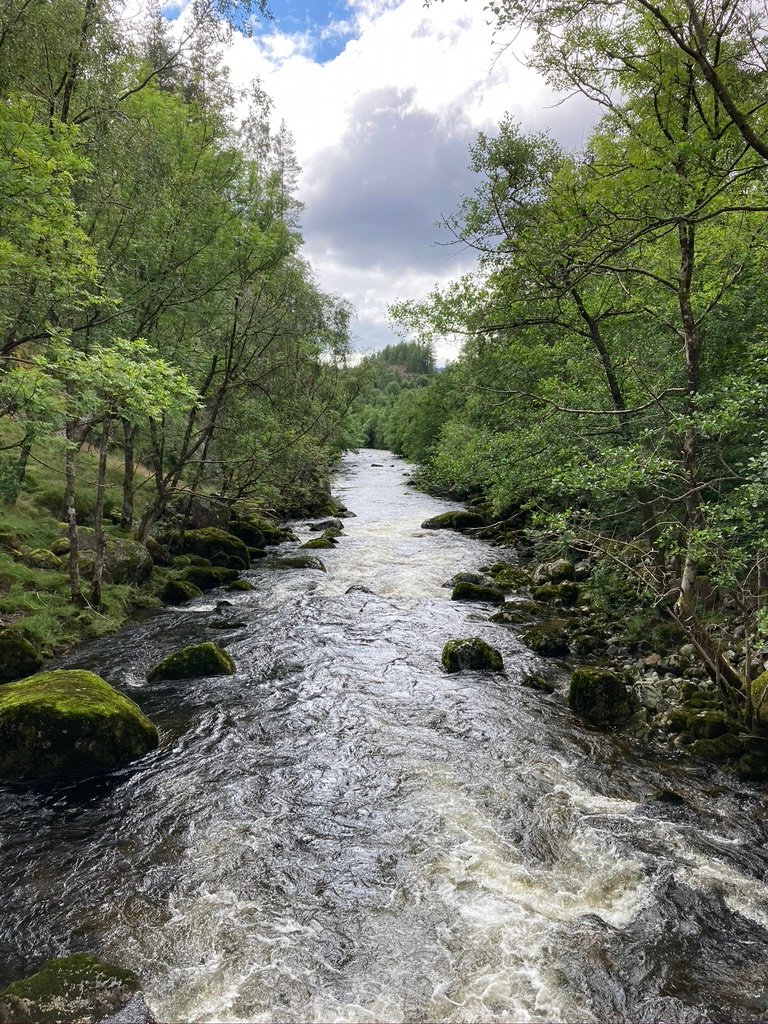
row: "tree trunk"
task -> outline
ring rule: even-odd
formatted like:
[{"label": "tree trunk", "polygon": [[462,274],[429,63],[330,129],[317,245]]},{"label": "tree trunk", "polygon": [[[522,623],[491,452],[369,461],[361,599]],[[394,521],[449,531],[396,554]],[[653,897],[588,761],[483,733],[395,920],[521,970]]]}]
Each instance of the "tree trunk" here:
[{"label": "tree trunk", "polygon": [[79,552],[79,544],[75,504],[75,436],[77,424],[71,421],[66,424],[66,435],[67,443],[65,461],[65,473],[66,477],[65,500],[68,529],[69,550],[68,565],[70,588],[70,599],[73,604],[81,606],[85,603],[80,588],[80,579],[78,558]]},{"label": "tree trunk", "polygon": [[135,446],[137,427],[131,424],[126,418],[122,420],[124,444],[123,442],[124,456],[123,494],[120,525],[123,530],[129,530],[133,527],[134,509]]},{"label": "tree trunk", "polygon": [[102,420],[102,430],[99,451],[98,473],[94,519],[95,558],[91,587],[91,602],[95,607],[99,607],[101,603],[101,592],[105,552],[105,541],[103,529],[103,514],[106,486],[107,453],[111,419],[110,415],[105,415]]}]

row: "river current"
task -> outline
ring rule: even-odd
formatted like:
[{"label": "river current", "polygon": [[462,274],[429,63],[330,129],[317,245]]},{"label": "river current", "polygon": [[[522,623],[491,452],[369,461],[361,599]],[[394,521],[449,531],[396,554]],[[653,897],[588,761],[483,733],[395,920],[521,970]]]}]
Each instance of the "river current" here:
[{"label": "river current", "polygon": [[[512,627],[489,623],[487,607],[451,602],[443,585],[453,574],[497,560],[499,551],[464,535],[420,530],[423,519],[454,506],[407,487],[407,464],[381,452],[362,451],[345,457],[334,490],[353,512],[337,548],[319,553],[328,571],[274,571],[261,563],[245,574],[255,591],[209,595],[79,650],[64,667],[88,667],[131,696],[161,728],[161,747],[136,765],[103,780],[57,790],[0,786],[0,984],[30,973],[47,959],[83,950],[137,971],[152,1011],[160,1021],[758,1021],[768,1017],[768,857],[765,794],[714,770],[637,747],[626,737],[589,730],[564,705],[565,667],[527,651]],[[172,649],[207,639],[226,645],[238,668],[235,677],[149,684],[146,671]],[[502,651],[506,672],[444,674],[439,655],[447,639],[478,634]],[[552,697],[519,686],[521,677],[542,670],[560,686]],[[233,602],[227,614],[246,625],[221,633],[208,625],[219,599]],[[651,798],[658,788],[674,789],[687,803],[677,807]]]}]

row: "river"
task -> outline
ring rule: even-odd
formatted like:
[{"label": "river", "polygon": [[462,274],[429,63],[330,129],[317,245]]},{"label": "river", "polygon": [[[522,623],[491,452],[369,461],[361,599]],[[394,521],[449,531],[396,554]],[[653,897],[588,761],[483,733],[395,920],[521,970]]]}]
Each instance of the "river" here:
[{"label": "river", "polygon": [[[714,770],[635,746],[620,734],[601,734],[576,722],[564,703],[565,669],[524,649],[513,627],[489,623],[487,607],[451,602],[443,583],[455,573],[497,560],[498,550],[464,535],[420,530],[423,519],[454,506],[406,487],[407,464],[380,452],[363,451],[346,456],[334,488],[353,513],[337,548],[320,552],[328,571],[272,571],[261,563],[245,574],[255,591],[209,595],[79,650],[65,665],[91,668],[137,701],[162,730],[160,749],[108,779],[58,790],[0,787],[0,984],[29,973],[46,959],[85,949],[139,973],[151,1008],[160,1021],[758,1021],[768,1016],[768,862],[765,794]],[[238,666],[234,677],[148,684],[146,670],[173,649],[205,638],[224,643]],[[477,634],[502,650],[506,673],[443,673],[439,654],[447,639]],[[215,602],[225,596],[245,626],[221,634],[207,626]],[[561,688],[551,697],[523,688],[518,680],[532,670],[545,671]],[[681,807],[650,799],[665,786],[686,798]]]}]

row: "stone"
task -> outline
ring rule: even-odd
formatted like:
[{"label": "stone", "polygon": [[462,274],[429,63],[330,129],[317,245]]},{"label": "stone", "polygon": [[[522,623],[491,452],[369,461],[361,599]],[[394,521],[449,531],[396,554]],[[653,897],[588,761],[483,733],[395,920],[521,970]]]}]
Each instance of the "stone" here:
[{"label": "stone", "polygon": [[442,585],[445,588],[452,588],[459,583],[469,583],[480,586],[488,584],[487,578],[480,573],[472,572],[458,572]]},{"label": "stone", "polygon": [[538,674],[531,674],[524,676],[521,680],[521,686],[549,694],[554,693],[556,688],[554,684]]},{"label": "stone", "polygon": [[568,627],[570,625],[567,620],[559,619],[551,619],[543,622],[529,628],[521,633],[521,640],[532,650],[537,654],[549,656],[565,656],[569,651]]},{"label": "stone", "polygon": [[244,621],[239,621],[234,619],[218,618],[213,618],[208,622],[209,628],[220,630],[226,630],[246,627],[247,623]]},{"label": "stone", "polygon": [[215,644],[208,642],[183,648],[171,654],[151,669],[148,675],[148,681],[163,680],[177,680],[213,676],[230,675],[234,674],[235,666],[230,656]]},{"label": "stone", "polygon": [[[108,533],[105,537],[104,569],[107,580],[117,584],[141,584],[151,577],[154,566],[153,559],[145,545],[129,537],[116,537]],[[96,547],[95,530],[84,527],[78,527],[78,538],[79,564],[82,573],[87,576],[92,573]]]},{"label": "stone", "polygon": [[279,570],[296,569],[308,569],[326,572],[326,568],[323,562],[319,558],[308,555],[295,555],[272,560],[269,564],[270,568]]},{"label": "stone", "polygon": [[234,582],[238,577],[237,570],[227,568],[200,566],[193,565],[184,570],[180,579],[193,584],[202,591],[208,591]]},{"label": "stone", "polygon": [[750,691],[752,703],[755,710],[755,720],[757,725],[761,727],[768,727],[768,670],[758,675],[751,683]]},{"label": "stone", "polygon": [[496,572],[494,572],[492,567],[491,574],[494,585],[504,590],[513,591],[517,591],[524,588],[529,584],[530,580],[529,574],[524,570],[514,567],[509,568],[503,568]]},{"label": "stone", "polygon": [[303,550],[331,549],[336,546],[336,541],[322,537],[308,541],[302,544],[299,549]]},{"label": "stone", "polygon": [[480,528],[485,525],[485,518],[479,513],[464,511],[448,511],[428,519],[421,523],[421,528],[429,530],[448,529],[459,530]]},{"label": "stone", "polygon": [[37,674],[0,688],[0,776],[13,779],[30,778],[53,781],[63,781],[87,777],[121,767],[155,749],[159,742],[157,730],[134,702],[94,674],[79,670],[59,670]]},{"label": "stone", "polygon": [[126,1007],[138,992],[140,987],[137,977],[130,971],[102,961],[88,954],[79,953],[49,962],[31,977],[12,983],[0,992],[0,1021],[25,1024],[95,1024],[118,1013]]},{"label": "stone", "polygon": [[15,629],[11,628],[0,632],[0,684],[8,683],[32,675],[38,671],[43,663],[43,657],[30,640]]},{"label": "stone", "polygon": [[235,592],[253,592],[256,588],[248,581],[243,579],[239,579],[232,582],[227,588],[227,590]]},{"label": "stone", "polygon": [[662,788],[654,791],[648,798],[650,802],[665,804],[671,806],[687,806],[687,801],[678,793],[670,789]]},{"label": "stone", "polygon": [[202,590],[188,580],[182,579],[169,579],[163,587],[158,596],[162,603],[168,605],[180,605],[188,602],[198,597],[202,596]]},{"label": "stone", "polygon": [[559,583],[567,581],[573,581],[575,577],[574,564],[569,560],[565,558],[560,558],[550,562],[540,564],[535,571],[533,577],[533,584],[540,585],[547,583]]},{"label": "stone", "polygon": [[454,587],[451,596],[451,600],[460,601],[471,601],[495,604],[500,605],[505,603],[505,599],[503,593],[495,587],[478,585],[464,582],[459,582]]},{"label": "stone", "polygon": [[705,738],[697,739],[690,744],[689,750],[693,755],[709,761],[720,762],[735,760],[744,754],[744,746],[742,740],[732,733],[726,733],[715,738]]},{"label": "stone", "polygon": [[633,704],[625,683],[616,673],[606,668],[579,667],[572,673],[567,701],[573,711],[594,724],[608,724],[628,717],[634,709]]},{"label": "stone", "polygon": [[549,604],[555,604],[567,607],[573,606],[579,600],[579,586],[573,582],[563,582],[561,583],[548,583],[533,588],[531,594],[534,600]]},{"label": "stone", "polygon": [[202,529],[188,530],[184,532],[178,531],[168,534],[166,538],[170,547],[182,553],[201,556],[214,562],[214,558],[223,555],[227,558],[234,556],[242,560],[246,568],[250,565],[248,548],[243,540],[231,533],[215,527],[207,527]]},{"label": "stone", "polygon": [[31,568],[43,570],[58,570],[62,568],[63,564],[62,559],[49,549],[28,549],[23,552],[23,560],[24,564]]},{"label": "stone", "polygon": [[171,566],[173,561],[172,555],[167,547],[163,545],[155,538],[150,536],[144,543],[155,565],[167,567]]},{"label": "stone", "polygon": [[444,647],[442,653],[442,665],[446,672],[453,673],[465,670],[482,670],[503,671],[503,660],[500,652],[478,637],[450,640]]},{"label": "stone", "polygon": [[697,739],[714,739],[729,731],[728,723],[725,715],[721,710],[701,710],[692,712],[688,717],[687,730],[693,734]]},{"label": "stone", "polygon": [[342,531],[344,527],[342,521],[337,518],[328,518],[308,526],[311,532],[324,532],[324,531],[332,528],[339,531]]}]

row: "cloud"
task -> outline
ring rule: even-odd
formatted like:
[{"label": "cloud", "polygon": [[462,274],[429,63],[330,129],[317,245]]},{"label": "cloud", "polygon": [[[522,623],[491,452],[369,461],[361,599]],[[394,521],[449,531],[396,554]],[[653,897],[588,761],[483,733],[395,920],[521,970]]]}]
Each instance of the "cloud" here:
[{"label": "cloud", "polygon": [[316,38],[332,36],[338,27],[338,53],[322,62],[303,25],[302,31],[284,32],[275,25],[250,40],[236,33],[225,55],[235,85],[245,86],[257,76],[274,101],[276,120],[284,119],[294,136],[302,173],[299,193],[306,206],[303,222],[307,253],[324,288],[344,294],[358,309],[357,332],[362,344],[380,346],[392,340],[385,309],[394,299],[424,296],[435,284],[468,269],[469,255],[435,244],[448,238],[435,223],[456,208],[461,195],[472,190],[468,146],[479,130],[492,131],[505,112],[511,113],[528,131],[548,128],[568,148],[580,148],[595,118],[595,109],[580,97],[556,106],[557,97],[522,60],[533,40],[523,33],[507,45],[497,39],[478,5],[451,0],[425,8],[422,0],[348,0],[343,18],[336,3],[331,17],[317,22]]}]

